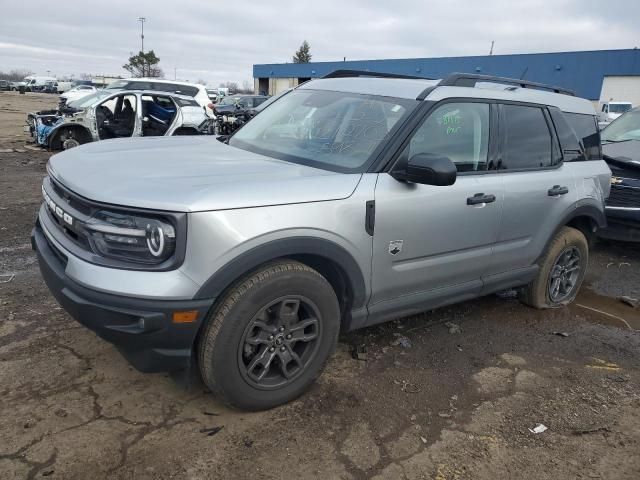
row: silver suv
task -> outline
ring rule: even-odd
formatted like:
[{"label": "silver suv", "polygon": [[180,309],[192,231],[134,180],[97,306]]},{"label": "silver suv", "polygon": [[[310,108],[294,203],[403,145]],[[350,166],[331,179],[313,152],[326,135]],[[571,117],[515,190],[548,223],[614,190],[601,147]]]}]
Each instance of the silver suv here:
[{"label": "silver suv", "polygon": [[266,409],[299,396],[319,375],[336,344],[339,333],[510,288],[518,288],[522,302],[537,308],[561,307],[574,299],[583,279],[594,232],[605,224],[604,203],[610,188],[610,169],[602,159],[596,116],[592,103],[557,88],[516,80],[458,74],[440,81],[338,71],[327,78],[307,82],[271,105],[229,138],[197,137],[118,139],[90,144],[51,157],[42,189],[44,198],[31,239],[45,280],[55,297],[74,318],[114,345],[141,371],[187,370],[196,364],[206,385],[226,402],[241,409]]}]

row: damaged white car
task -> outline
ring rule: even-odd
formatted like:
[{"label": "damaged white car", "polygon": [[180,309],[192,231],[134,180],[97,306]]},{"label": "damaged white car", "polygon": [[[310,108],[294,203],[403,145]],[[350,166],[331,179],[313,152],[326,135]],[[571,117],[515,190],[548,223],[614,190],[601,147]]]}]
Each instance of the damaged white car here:
[{"label": "damaged white car", "polygon": [[213,120],[193,98],[183,95],[152,91],[115,91],[102,90],[66,105],[59,110],[42,111],[28,114],[25,132],[31,135],[37,144],[53,150],[69,149],[82,144],[100,140],[115,138],[146,136],[195,135],[211,132]]}]

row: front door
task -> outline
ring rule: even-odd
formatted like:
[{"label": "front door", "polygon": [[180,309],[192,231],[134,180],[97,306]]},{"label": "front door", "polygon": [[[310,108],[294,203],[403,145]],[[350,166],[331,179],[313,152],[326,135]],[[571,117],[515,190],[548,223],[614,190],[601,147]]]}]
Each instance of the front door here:
[{"label": "front door", "polygon": [[494,144],[490,141],[491,107],[488,103],[472,102],[443,103],[435,108],[411,137],[397,161],[400,163],[419,153],[439,154],[450,158],[457,166],[458,176],[453,186],[430,186],[397,181],[388,173],[379,174],[375,192],[375,226],[373,242],[373,264],[372,295],[369,306],[371,316],[382,315],[388,310],[405,313],[425,307],[434,306],[449,298],[459,299],[479,293],[482,287],[481,277],[490,266],[493,245],[497,238],[503,204],[502,175],[488,171],[493,156]]}]

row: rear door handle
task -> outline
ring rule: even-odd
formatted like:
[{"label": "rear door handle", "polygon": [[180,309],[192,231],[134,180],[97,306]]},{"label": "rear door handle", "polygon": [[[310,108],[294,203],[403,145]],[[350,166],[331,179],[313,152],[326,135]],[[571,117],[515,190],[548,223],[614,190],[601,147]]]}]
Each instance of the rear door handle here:
[{"label": "rear door handle", "polygon": [[496,199],[495,195],[481,193],[477,193],[473,196],[467,198],[467,205],[476,205],[480,204],[493,203]]},{"label": "rear door handle", "polygon": [[558,196],[567,194],[569,191],[568,187],[565,186],[555,185],[550,189],[548,191],[548,196]]}]

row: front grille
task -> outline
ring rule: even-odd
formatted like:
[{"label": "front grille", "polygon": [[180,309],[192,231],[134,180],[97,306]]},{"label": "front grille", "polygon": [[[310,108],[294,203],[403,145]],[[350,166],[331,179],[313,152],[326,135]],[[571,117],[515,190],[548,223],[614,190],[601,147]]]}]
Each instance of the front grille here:
[{"label": "front grille", "polygon": [[65,189],[55,180],[51,177],[49,177],[50,183],[55,193],[61,198],[66,201],[66,203],[74,209],[86,215],[90,215],[92,211],[90,206],[80,198],[71,192]]},{"label": "front grille", "polygon": [[51,250],[61,263],[62,267],[65,268],[68,262],[68,257],[53,244],[45,234],[44,236],[46,241]]},{"label": "front grille", "polygon": [[61,234],[68,240],[85,251],[91,252],[92,250],[88,233],[84,227],[84,223],[92,215],[92,207],[80,197],[64,188],[50,177],[44,179],[43,190],[48,193],[50,199],[54,202],[53,206],[45,200],[45,210],[51,226],[60,233],[58,234],[51,232],[60,242],[63,239],[57,237]]},{"label": "front grille", "polygon": [[606,203],[607,206],[616,207],[629,207],[640,208],[640,189],[625,187],[621,187],[613,185],[611,188],[610,195]]}]

